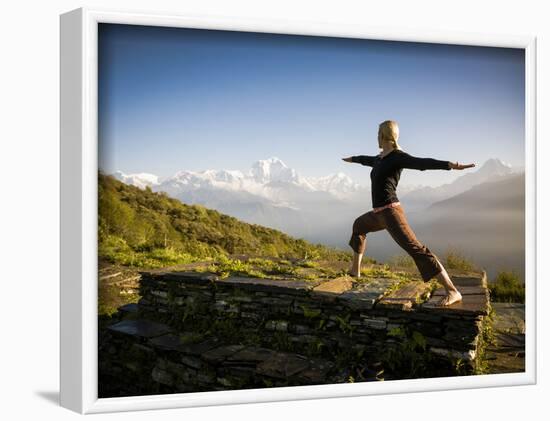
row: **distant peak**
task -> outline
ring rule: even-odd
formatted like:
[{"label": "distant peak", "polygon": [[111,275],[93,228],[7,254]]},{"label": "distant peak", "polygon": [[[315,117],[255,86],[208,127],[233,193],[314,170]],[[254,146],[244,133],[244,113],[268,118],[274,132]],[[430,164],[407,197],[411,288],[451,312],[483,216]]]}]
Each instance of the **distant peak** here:
[{"label": "distant peak", "polygon": [[351,179],[349,176],[342,172],[336,172],[338,173],[333,173],[325,176],[315,177],[309,177],[309,179],[314,180],[340,180],[351,181]]},{"label": "distant peak", "polygon": [[128,184],[136,186],[140,188],[144,188],[147,186],[152,187],[150,186],[158,185],[160,181],[159,177],[153,174],[147,173],[143,173],[127,174],[120,170],[116,170],[112,175],[118,180]]},{"label": "distant peak", "polygon": [[507,163],[506,163],[501,160],[497,158],[490,158],[482,165],[482,169],[484,167],[500,167],[511,168],[511,165]]},{"label": "distant peak", "polygon": [[273,165],[277,165],[285,168],[287,167],[285,163],[280,159],[277,157],[272,157],[254,162],[253,167],[256,166]]},{"label": "distant peak", "polygon": [[287,167],[283,161],[276,157],[271,157],[267,159],[256,161],[251,167],[250,174],[256,181],[261,183],[276,182],[299,182],[300,177],[294,169]]}]

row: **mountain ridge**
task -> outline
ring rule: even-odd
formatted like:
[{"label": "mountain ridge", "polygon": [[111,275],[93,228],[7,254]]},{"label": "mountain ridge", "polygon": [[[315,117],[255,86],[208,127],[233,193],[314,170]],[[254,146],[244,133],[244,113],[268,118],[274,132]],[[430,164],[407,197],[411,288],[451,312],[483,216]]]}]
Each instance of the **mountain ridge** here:
[{"label": "mountain ridge", "polygon": [[254,162],[249,170],[244,172],[239,170],[213,169],[198,171],[180,170],[172,176],[162,178],[148,173],[126,174],[118,169],[113,175],[119,180],[142,188],[148,186],[157,190],[167,189],[173,191],[177,188],[188,191],[192,189],[203,188],[219,188],[233,191],[242,190],[268,198],[270,194],[269,188],[283,183],[303,189],[308,192],[322,191],[338,195],[343,192],[348,193],[360,190],[363,188],[343,172],[317,177],[305,177],[299,174],[297,170],[288,167],[283,161],[276,157],[272,157],[267,159]]},{"label": "mountain ridge", "polygon": [[[273,199],[273,189],[277,190],[283,187],[302,189],[306,192],[326,192],[340,198],[351,194],[371,190],[367,187],[362,186],[342,171],[324,176],[318,177],[302,177],[297,170],[289,167],[277,157],[272,157],[267,159],[254,162],[248,171],[220,169],[211,169],[199,171],[182,170],[169,177],[159,177],[153,174],[147,173],[126,174],[119,170],[113,174],[118,180],[143,188],[148,186],[158,191],[163,190],[175,196],[180,192],[204,188],[221,189],[232,191],[242,190],[269,199]],[[475,172],[463,174],[451,182],[436,187],[419,185],[415,186],[405,186],[403,197],[406,201],[414,196],[423,200],[428,199],[433,202],[459,193],[477,184],[487,181],[496,176],[512,174],[518,171],[498,158],[490,158]]]},{"label": "mountain ridge", "polygon": [[182,262],[208,258],[216,258],[223,255],[236,254],[291,258],[303,258],[307,256],[344,256],[345,253],[320,244],[313,244],[301,238],[295,238],[285,233],[266,227],[241,221],[233,217],[199,205],[188,205],[163,193],[125,184],[112,176],[100,173],[98,174],[99,226],[99,256],[115,263],[138,265],[150,266],[157,261],[175,261]]},{"label": "mountain ridge", "polygon": [[434,203],[457,195],[466,191],[475,186],[483,183],[492,181],[492,179],[515,174],[513,168],[509,165],[496,158],[491,158],[486,161],[478,170],[461,175],[450,183],[446,183],[436,187],[426,186],[410,191],[402,196],[403,202],[407,203],[408,207],[413,210],[421,209],[426,204],[430,205]]},{"label": "mountain ridge", "polygon": [[[344,238],[350,234],[351,221],[371,208],[371,197],[370,188],[353,186],[353,181],[344,172],[309,180],[307,188],[303,188],[298,171],[291,171],[277,157],[252,167],[257,168],[254,179],[250,172],[219,170],[209,170],[199,173],[187,171],[179,171],[176,177],[168,177],[152,187],[153,191],[164,191],[170,196],[189,204],[199,204],[235,217],[246,222],[270,227],[315,242],[345,247]],[[497,159],[487,160],[481,167],[464,173],[454,182],[435,188],[423,186],[419,188],[408,190],[400,185],[397,192],[401,202],[408,212],[426,211],[431,204],[449,198],[466,190],[479,183],[503,177],[513,172],[510,166]],[[256,179],[261,179],[267,183],[259,184]],[[351,185],[351,189],[345,190],[347,185]],[[273,172],[269,167],[274,164]]]}]

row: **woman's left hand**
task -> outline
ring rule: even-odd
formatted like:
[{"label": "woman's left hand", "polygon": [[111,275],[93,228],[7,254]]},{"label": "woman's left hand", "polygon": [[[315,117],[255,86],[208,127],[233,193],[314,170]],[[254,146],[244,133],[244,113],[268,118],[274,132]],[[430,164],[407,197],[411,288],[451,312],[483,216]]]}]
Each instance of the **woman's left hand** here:
[{"label": "woman's left hand", "polygon": [[462,170],[468,168],[475,167],[475,164],[460,164],[457,162],[452,162],[450,163],[450,167],[451,169]]}]

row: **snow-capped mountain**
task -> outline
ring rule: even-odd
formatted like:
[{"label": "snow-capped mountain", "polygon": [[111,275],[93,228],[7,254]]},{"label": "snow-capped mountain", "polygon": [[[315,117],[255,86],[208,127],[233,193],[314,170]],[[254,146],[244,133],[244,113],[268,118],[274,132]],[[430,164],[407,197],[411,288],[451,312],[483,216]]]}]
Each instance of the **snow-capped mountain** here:
[{"label": "snow-capped mountain", "polygon": [[113,175],[115,178],[127,184],[136,186],[143,189],[147,186],[151,187],[155,186],[159,184],[159,177],[155,175],[147,173],[140,173],[127,175],[120,171],[116,171]]},{"label": "snow-capped mountain", "polygon": [[276,157],[273,157],[265,160],[260,160],[254,163],[248,173],[248,176],[252,178],[256,183],[263,184],[268,184],[274,182],[278,182],[289,183],[301,186],[307,189],[313,190],[312,186],[310,186],[306,179],[300,176],[295,169],[287,167],[285,163]]},{"label": "snow-capped mountain", "polygon": [[282,161],[275,157],[255,162],[246,173],[239,170],[228,170],[180,171],[172,176],[162,180],[151,174],[144,173],[127,175],[119,170],[114,174],[116,178],[126,183],[142,188],[149,186],[158,191],[164,191],[172,196],[177,197],[184,193],[203,189],[247,192],[275,202],[279,205],[294,200],[296,195],[319,192],[326,192],[338,197],[358,191],[361,187],[348,176],[341,172],[336,174],[315,178],[307,178],[302,176],[294,169],[290,168]]},{"label": "snow-capped mountain", "polygon": [[[118,170],[113,176],[124,182],[142,188],[148,186],[157,191],[164,191],[170,195],[185,201],[189,199],[192,191],[193,201],[200,201],[203,196],[208,203],[214,197],[222,192],[235,194],[239,193],[246,194],[247,202],[254,196],[279,207],[284,206],[294,209],[300,209],[306,203],[318,203],[322,200],[327,201],[369,197],[369,189],[358,184],[342,172],[321,177],[303,177],[294,169],[289,167],[280,159],[273,157],[268,159],[256,161],[247,171],[219,169],[220,170],[188,171],[184,170],[164,179],[150,173],[126,174]],[[402,186],[398,188],[401,199],[411,210],[418,209],[461,193],[479,184],[492,181],[516,173],[518,170],[498,159],[489,159],[477,170],[465,173],[450,183],[435,187],[425,186]]]},{"label": "snow-capped mountain", "polygon": [[[170,177],[162,178],[147,173],[127,174],[118,171],[113,175],[123,182],[143,188],[149,186],[154,191],[161,191],[188,204],[200,204],[245,221],[278,229],[296,237],[346,249],[354,219],[371,208],[370,188],[361,186],[342,172],[321,177],[304,177],[276,157],[255,162],[247,171],[215,169],[201,171],[180,171]],[[436,250],[444,250],[449,239],[475,255],[490,271],[503,255],[506,261],[515,262],[515,256],[522,256],[517,247],[508,245],[522,236],[517,233],[523,217],[521,212],[523,188],[521,168],[512,167],[498,159],[489,159],[479,167],[462,172],[453,182],[436,187],[402,185],[398,186],[398,195],[416,232]],[[402,251],[386,233],[369,233],[374,247],[366,252],[372,257],[383,260]],[[498,260],[491,254],[499,244],[506,244]],[[508,227],[506,231],[515,233],[503,240],[501,226]]]},{"label": "snow-capped mountain", "polygon": [[208,170],[200,172],[184,171],[180,171],[173,176],[166,179],[161,183],[163,188],[176,191],[183,191],[194,190],[202,188],[223,188],[229,190],[241,190],[245,189],[245,176],[239,171],[217,170]]},{"label": "snow-capped mountain", "polygon": [[349,176],[341,172],[323,177],[313,178],[307,178],[310,185],[317,190],[330,192],[339,197],[343,195],[356,192],[362,189],[360,185],[352,180]]},{"label": "snow-capped mountain", "polygon": [[341,172],[322,177],[305,177],[276,157],[257,161],[246,171],[237,170],[215,169],[200,171],[180,171],[172,176],[161,179],[150,174],[125,174],[119,171],[114,175],[121,181],[142,188],[149,186],[155,191],[164,191],[170,196],[190,204],[199,204],[225,213],[250,223],[256,223],[279,229],[297,236],[307,236],[318,222],[318,217],[325,218],[327,213],[341,216],[355,211],[353,207],[364,206],[370,199],[370,194],[364,194],[365,188],[356,183],[348,176]]},{"label": "snow-capped mountain", "polygon": [[[163,191],[187,204],[200,204],[248,222],[268,226],[311,241],[332,244],[342,238],[342,233],[350,230],[350,221],[371,208],[370,187],[361,186],[342,172],[321,177],[303,177],[297,170],[290,168],[280,159],[274,157],[256,162],[247,170],[212,169],[201,171],[180,171],[173,175],[162,179],[151,174],[125,174],[119,171],[114,175],[121,181],[143,188],[150,186],[153,191]],[[412,212],[428,208],[431,204],[460,194],[477,185],[511,177],[514,172],[510,166],[497,159],[489,159],[480,167],[466,171],[451,183],[436,187],[399,185],[398,190],[399,198],[407,210]]]}]

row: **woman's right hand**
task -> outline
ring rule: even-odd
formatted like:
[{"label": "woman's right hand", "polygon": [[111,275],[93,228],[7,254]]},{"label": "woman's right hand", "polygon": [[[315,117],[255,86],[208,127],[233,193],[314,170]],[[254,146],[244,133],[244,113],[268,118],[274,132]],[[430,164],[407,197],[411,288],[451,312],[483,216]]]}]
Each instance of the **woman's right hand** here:
[{"label": "woman's right hand", "polygon": [[353,162],[351,157],[346,157],[348,158],[342,158],[343,161],[352,163]]},{"label": "woman's right hand", "polygon": [[475,164],[460,164],[457,162],[451,162],[450,164],[450,168],[452,169],[459,170],[463,170],[463,169],[475,167]]}]

